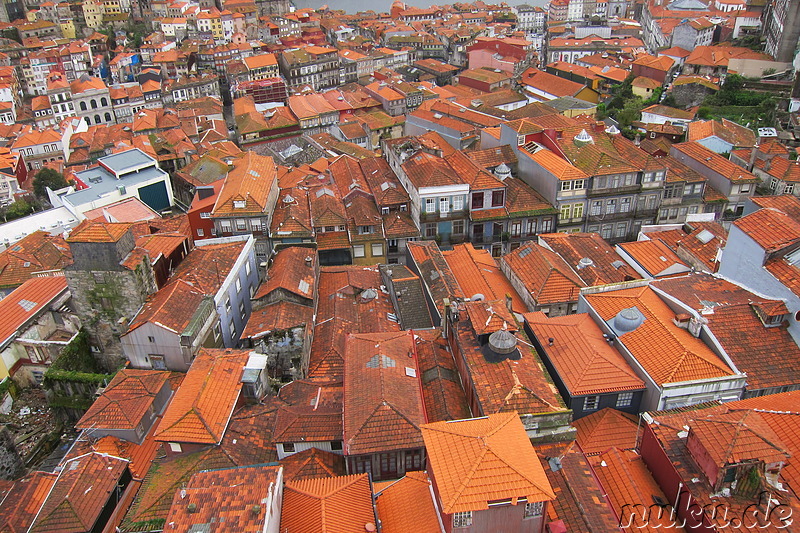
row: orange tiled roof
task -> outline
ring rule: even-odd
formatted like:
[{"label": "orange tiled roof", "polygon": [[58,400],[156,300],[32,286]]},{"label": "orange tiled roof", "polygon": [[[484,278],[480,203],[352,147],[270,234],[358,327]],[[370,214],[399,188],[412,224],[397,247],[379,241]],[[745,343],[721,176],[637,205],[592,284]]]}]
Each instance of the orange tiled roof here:
[{"label": "orange tiled roof", "polygon": [[242,339],[258,339],[272,332],[280,331],[301,326],[311,327],[313,321],[314,309],[308,306],[293,302],[283,300],[274,302],[252,312],[241,335]]},{"label": "orange tiled roof", "polygon": [[618,246],[634,260],[647,273],[653,277],[665,276],[688,272],[691,268],[677,256],[671,249],[655,237],[654,239],[649,240],[620,243]]},{"label": "orange tiled roof", "polygon": [[116,429],[131,430],[136,429],[144,416],[153,405],[153,401],[169,379],[169,373],[164,371],[148,370],[141,370],[125,368],[117,373],[101,394],[83,416],[74,426],[78,429]]},{"label": "orange tiled roof", "polygon": [[61,236],[51,236],[43,231],[36,231],[9,246],[9,247],[0,253],[0,286],[5,288],[19,286],[39,272],[54,270],[59,270],[72,263],[72,255],[68,246]]},{"label": "orange tiled roof", "polygon": [[[261,156],[253,152],[245,152],[242,157],[234,159],[234,168],[229,171],[213,209],[213,216],[237,216],[262,215],[268,207],[267,203],[268,195],[277,177],[277,173],[273,159],[267,156]],[[236,207],[238,202],[244,202],[244,207]]]},{"label": "orange tiled roof", "polygon": [[550,360],[571,396],[598,394],[628,390],[644,390],[645,383],[638,377],[619,351],[609,344],[601,329],[595,323],[589,315],[585,313],[548,318],[543,312],[525,314],[526,322],[538,339],[546,356]]},{"label": "orange tiled roof", "polygon": [[518,276],[527,290],[538,305],[576,301],[581,288],[587,285],[579,278],[560,256],[549,250],[532,242],[528,242],[518,249],[502,258],[510,270]]},{"label": "orange tiled roof", "polygon": [[731,144],[735,147],[751,147],[756,146],[756,137],[754,132],[750,129],[723,118],[721,121],[714,120],[700,121],[694,121],[689,124],[687,138],[688,141],[697,141],[715,136]]},{"label": "orange tiled roof", "polygon": [[574,421],[572,425],[577,431],[576,439],[582,450],[587,456],[596,455],[613,447],[623,450],[631,450],[637,447],[639,430],[637,416],[610,408],[605,408]]},{"label": "orange tiled roof", "polygon": [[[412,531],[441,531],[439,514],[432,500],[433,495],[431,482],[426,472],[408,472],[402,479],[374,484],[377,511],[381,524],[381,532],[386,533],[404,533]],[[410,508],[415,511],[409,513]]]},{"label": "orange tiled roof", "polygon": [[281,517],[280,531],[284,533],[327,532],[363,531],[367,523],[375,526],[376,521],[370,480],[367,474],[290,481],[286,481]]},{"label": "orange tiled roof", "polygon": [[82,533],[91,530],[100,517],[109,495],[116,487],[128,466],[129,461],[97,453],[90,453],[71,460],[66,463],[29,531],[39,533],[49,532],[66,533]]},{"label": "orange tiled roof", "polygon": [[706,418],[696,418],[690,426],[690,440],[693,436],[698,439],[717,467],[757,460],[765,463],[786,462],[790,455],[785,445],[774,431],[764,421],[758,412],[745,411],[711,415]]},{"label": "orange tiled roof", "polygon": [[284,467],[284,479],[287,481],[299,481],[311,479],[344,476],[346,473],[345,461],[342,455],[314,448],[307,449],[290,455],[279,461],[280,465]]},{"label": "orange tiled roof", "polygon": [[783,212],[772,208],[763,208],[733,222],[735,226],[746,234],[768,253],[784,249],[800,240],[800,221],[796,221]]},{"label": "orange tiled roof", "polygon": [[5,347],[15,334],[22,333],[21,328],[32,325],[31,320],[42,313],[44,309],[61,296],[68,292],[67,282],[64,276],[34,277],[26,281],[0,301],[0,341],[0,346]]},{"label": "orange tiled roof", "polygon": [[151,323],[168,330],[175,334],[180,335],[188,326],[195,314],[202,300],[206,297],[206,293],[183,280],[177,279],[150,296],[132,322],[126,334],[147,323]]},{"label": "orange tiled roof", "polygon": [[261,530],[273,510],[266,504],[271,503],[270,499],[277,497],[275,486],[279,481],[280,466],[253,465],[244,467],[205,471],[194,474],[186,487],[176,492],[166,522],[175,531],[194,531],[196,527],[210,523],[217,522],[224,525],[221,529],[244,532]]},{"label": "orange tiled roof", "polygon": [[87,219],[83,221],[72,230],[67,240],[68,243],[77,242],[85,243],[88,242],[116,242],[123,237],[132,226],[130,223],[111,223],[103,221],[92,221]]},{"label": "orange tiled roof", "polygon": [[176,269],[171,279],[175,281],[180,279],[208,295],[215,295],[246,245],[246,241],[234,241],[234,242],[209,245],[195,248],[187,255]]},{"label": "orange tiled roof", "polygon": [[[629,266],[622,259],[610,245],[596,233],[550,233],[539,235],[539,239],[544,242],[544,245],[557,253],[576,270],[577,274],[588,286],[592,286],[631,280],[641,277]],[[593,261],[587,266],[582,266],[581,261],[584,257]]]},{"label": "orange tiled roof", "polygon": [[343,391],[342,382],[330,381],[326,382],[314,380],[296,380],[285,385],[279,390],[278,397],[282,402],[277,411],[273,435],[274,442],[278,443],[342,441],[342,413]]},{"label": "orange tiled roof", "polygon": [[610,321],[622,310],[636,307],[644,317],[644,322],[634,330],[623,333],[619,338],[657,385],[669,383],[709,379],[735,375],[733,371],[701,340],[672,322],[675,313],[665,304],[649,286],[643,286],[600,293],[587,294],[586,299],[603,320]]},{"label": "orange tiled roof", "polygon": [[792,195],[780,195],[778,196],[763,196],[753,197],[751,200],[754,204],[762,208],[774,208],[779,210],[790,216],[793,220],[800,221],[800,199]]},{"label": "orange tiled roof", "polygon": [[514,505],[519,498],[526,498],[528,503],[553,500],[555,496],[519,418],[516,413],[493,414],[479,419],[431,423],[422,428],[430,465],[444,513],[486,510],[491,501],[511,499]]},{"label": "orange tiled roof", "polygon": [[422,387],[426,417],[430,422],[471,418],[471,413],[461,383],[453,356],[440,330],[436,329],[415,330],[415,338],[418,367],[422,377]]},{"label": "orange tiled roof", "polygon": [[57,477],[56,474],[36,471],[14,482],[13,486],[6,493],[0,504],[0,531],[12,533],[27,531],[48,495]]},{"label": "orange tiled roof", "polygon": [[307,299],[312,299],[315,291],[315,267],[317,259],[312,249],[296,246],[279,249],[273,260],[268,272],[268,278],[258,289],[253,299],[259,299],[264,297],[276,290],[281,289]]},{"label": "orange tiled roof", "polygon": [[508,280],[502,273],[497,263],[488,250],[477,249],[469,243],[454,246],[454,250],[441,252],[464,293],[469,295],[482,294],[489,300],[504,299],[508,294],[512,299],[512,308],[514,312],[522,313],[527,310],[524,302]]},{"label": "orange tiled roof", "polygon": [[416,362],[413,356],[415,345],[412,333],[407,331],[392,333],[350,334],[345,345],[344,400],[344,454],[355,455],[402,449],[421,448],[423,444],[419,426],[426,421]]},{"label": "orange tiled roof", "polygon": [[589,176],[579,168],[547,149],[540,149],[532,154],[532,159],[543,168],[555,176],[558,180],[565,181],[579,179],[588,179]]},{"label": "orange tiled roof", "polygon": [[241,379],[244,367],[249,355],[248,351],[238,351],[227,349],[202,349],[195,358],[183,382],[165,412],[155,435],[156,440],[163,442],[180,442],[204,444],[217,444],[221,442],[242,386]]}]

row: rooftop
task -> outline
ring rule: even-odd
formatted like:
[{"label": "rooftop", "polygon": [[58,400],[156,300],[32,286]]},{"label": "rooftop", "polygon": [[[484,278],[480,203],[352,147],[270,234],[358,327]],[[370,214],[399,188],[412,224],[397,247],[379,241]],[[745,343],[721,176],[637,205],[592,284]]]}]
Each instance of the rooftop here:
[{"label": "rooftop", "polygon": [[290,481],[286,481],[281,517],[280,532],[285,533],[303,533],[313,531],[370,531],[366,524],[371,524],[372,528],[376,528],[376,521],[371,484],[368,474],[353,475]]},{"label": "rooftop", "polygon": [[68,293],[67,281],[64,276],[34,277],[26,281],[0,301],[0,316],[4,317],[0,323],[0,347],[4,348],[15,336],[24,327],[34,318],[40,316],[46,309],[50,305],[60,297]]},{"label": "rooftop", "polygon": [[555,499],[555,495],[524,429],[516,413],[502,413],[475,419],[438,422],[425,425],[422,429],[428,456],[444,513],[485,510],[491,501],[511,499],[512,505],[522,498],[529,502],[549,501]]}]

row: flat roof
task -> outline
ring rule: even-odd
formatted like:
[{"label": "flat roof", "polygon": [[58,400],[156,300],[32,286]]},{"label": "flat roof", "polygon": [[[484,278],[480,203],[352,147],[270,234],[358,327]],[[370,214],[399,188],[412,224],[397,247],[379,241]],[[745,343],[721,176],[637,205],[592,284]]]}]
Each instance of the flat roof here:
[{"label": "flat roof", "polygon": [[137,148],[99,158],[98,162],[105,166],[113,172],[118,174],[130,169],[144,165],[157,163],[155,160]]},{"label": "flat roof", "polygon": [[[61,234],[77,225],[79,221],[67,208],[62,206],[35,213],[23,218],[17,219],[4,224],[0,224],[0,251],[30,234],[36,231],[41,230],[47,231],[52,235]],[[6,240],[10,241],[6,244]]]},{"label": "flat roof", "polygon": [[166,172],[157,167],[151,167],[143,169],[135,173],[128,174],[119,179],[113,174],[98,166],[75,174],[85,184],[90,187],[64,195],[74,205],[81,205],[96,200],[113,191],[120,185],[128,187],[162,176],[167,176]]}]

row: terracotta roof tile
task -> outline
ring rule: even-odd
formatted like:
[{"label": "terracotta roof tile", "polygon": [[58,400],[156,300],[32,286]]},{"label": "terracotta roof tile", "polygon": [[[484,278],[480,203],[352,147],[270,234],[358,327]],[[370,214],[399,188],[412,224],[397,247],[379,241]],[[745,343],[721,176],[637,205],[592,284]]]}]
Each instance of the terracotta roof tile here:
[{"label": "terracotta roof tile", "polygon": [[239,395],[242,386],[241,379],[244,367],[248,357],[248,352],[222,349],[202,349],[195,358],[184,380],[164,414],[155,436],[159,442],[180,442],[204,444],[217,444],[221,442]]},{"label": "terracotta roof tile", "polygon": [[426,421],[415,353],[415,343],[411,332],[357,334],[348,336],[345,347],[344,400],[344,449],[346,454],[355,455],[403,449],[421,448],[423,444],[419,428]]},{"label": "terracotta roof tile", "polygon": [[489,251],[474,248],[471,243],[454,246],[453,250],[442,253],[464,294],[472,295],[483,294],[488,300],[497,300],[510,296],[512,300],[512,308],[514,312],[521,313],[526,311],[525,305],[521,298],[508,280],[502,273],[497,263]]},{"label": "terracotta roof tile", "polygon": [[572,424],[577,430],[577,435],[576,439],[581,449],[587,456],[596,455],[611,448],[617,448],[621,450],[634,450],[638,443],[639,426],[636,416],[609,408],[605,408],[601,410],[575,420]]},{"label": "terracotta roof tile", "polygon": [[698,142],[690,142],[692,141],[672,145],[674,149],[684,154],[690,158],[724,176],[734,183],[760,183],[759,178],[720,155],[710,150]]},{"label": "terracotta roof tile", "polygon": [[189,284],[208,295],[215,295],[247,244],[244,240],[226,243],[214,244],[195,248],[187,255],[176,269],[171,279],[174,281],[181,280]]},{"label": "terracotta roof tile", "polygon": [[285,485],[280,527],[281,533],[303,533],[313,531],[360,531],[365,529],[365,523],[375,525],[376,521],[370,480],[367,474],[289,481]]},{"label": "terracotta roof tile", "polygon": [[278,251],[274,257],[269,269],[267,278],[254,295],[253,299],[260,299],[279,289],[283,290],[309,300],[313,299],[316,287],[315,268],[317,258],[312,249],[298,246],[289,246]]},{"label": "terracotta roof tile", "polygon": [[48,532],[71,533],[81,533],[91,530],[99,519],[107,501],[129,465],[127,460],[96,453],[91,453],[66,462],[29,531],[39,533]]},{"label": "terracotta roof tile", "polygon": [[72,230],[67,240],[68,243],[76,242],[118,242],[128,231],[133,226],[129,223],[113,223],[85,220]]},{"label": "terracotta roof tile", "polygon": [[179,335],[189,326],[206,294],[183,280],[177,279],[150,296],[132,322],[126,334],[147,323],[155,324]]},{"label": "terracotta roof tile", "polygon": [[6,493],[0,505],[0,531],[7,533],[14,533],[27,531],[48,495],[58,475],[44,472],[32,472],[32,473],[14,482],[12,487]]},{"label": "terracotta roof tile", "polygon": [[39,315],[59,297],[68,293],[67,281],[64,276],[48,276],[50,277],[30,278],[0,301],[0,316],[4,317],[0,323],[0,346],[5,346],[16,333],[21,333],[20,329],[31,321],[31,319]]},{"label": "terracotta roof tile", "polygon": [[453,357],[441,332],[437,329],[414,331],[418,366],[422,383],[422,390],[427,420],[433,422],[445,420],[454,420],[470,418],[471,414],[456,366]]},{"label": "terracotta roof tile", "polygon": [[308,306],[284,300],[267,304],[267,305],[252,312],[241,335],[242,339],[258,339],[272,332],[285,330],[301,326],[311,327],[313,322],[314,309]]},{"label": "terracotta roof tile", "polygon": [[[525,314],[525,321],[539,341],[546,356],[550,361],[572,397],[628,390],[644,390],[645,384],[636,374],[617,349],[610,345],[603,333],[587,313],[548,318],[543,312]],[[548,339],[553,339],[552,345]]]},{"label": "terracotta roof tile", "polygon": [[177,532],[189,532],[196,531],[196,527],[216,521],[222,525],[215,529],[231,531],[256,531],[262,528],[272,513],[270,500],[277,497],[274,487],[280,480],[281,470],[279,466],[255,465],[251,466],[200,472],[193,475],[186,487],[176,492],[166,522]]},{"label": "terracotta roof tile", "polygon": [[315,448],[310,448],[290,455],[279,461],[280,465],[284,467],[284,477],[287,482],[292,481],[300,481],[319,478],[342,476],[346,475],[346,468],[344,458],[342,455],[329,452]]},{"label": "terracotta roof tile", "polygon": [[239,466],[269,463],[277,460],[277,450],[272,436],[279,402],[274,396],[268,396],[259,403],[244,405],[233,413],[219,449],[223,452],[230,463]]},{"label": "terracotta roof tile", "polygon": [[487,510],[489,502],[511,498],[514,504],[518,498],[526,498],[528,502],[549,501],[555,499],[551,486],[516,412],[492,415],[479,419],[439,422],[425,425],[422,429],[429,460],[444,513]]},{"label": "terracotta roof tile", "polygon": [[435,241],[415,241],[406,243],[407,249],[411,256],[415,265],[414,269],[418,272],[433,300],[439,312],[440,316],[444,316],[444,299],[448,298],[451,302],[456,298],[463,298],[464,295],[452,271]]},{"label": "terracotta roof tile", "polygon": [[619,336],[620,340],[654,381],[658,385],[668,383],[707,379],[734,375],[733,371],[702,341],[672,322],[675,313],[656,294],[649,286],[643,286],[586,295],[586,299],[603,320],[610,321],[622,310],[636,307],[644,317],[644,322],[638,327]]},{"label": "terracotta roof tile", "polygon": [[135,429],[153,404],[154,399],[166,384],[169,377],[169,372],[152,370],[141,370],[124,368],[118,372],[83,416],[74,426],[78,429],[96,429],[129,430]]},{"label": "terracotta roof tile", "polygon": [[690,426],[690,435],[698,439],[717,467],[757,460],[765,463],[786,462],[790,455],[785,445],[771,427],[767,425],[758,412],[749,411],[711,415],[706,418],[696,418]]},{"label": "terracotta roof tile", "polygon": [[576,301],[580,290],[585,284],[566,263],[560,256],[550,250],[532,242],[528,242],[513,252],[504,256],[501,260],[515,275],[519,277],[526,289],[537,304],[542,306],[556,303]]},{"label": "terracotta roof tile", "polygon": [[783,301],[766,299],[726,280],[706,274],[694,274],[687,276],[660,281],[653,284],[657,289],[662,290],[698,311],[705,310],[703,315],[709,322],[708,327],[739,370],[747,374],[747,390],[754,390],[795,385],[800,382],[800,350],[785,327],[765,327],[770,316],[764,316],[766,312],[777,315],[789,315]]},{"label": "terracotta roof tile", "polygon": [[53,237],[43,231],[36,231],[11,245],[0,253],[0,287],[6,288],[17,287],[27,280],[34,277],[39,272],[62,269],[66,266],[72,264],[72,255],[68,246],[61,236]]},{"label": "terracotta roof tile", "polygon": [[278,393],[278,399],[284,402],[278,407],[273,435],[274,442],[279,443],[342,441],[342,416],[343,388],[341,382],[325,382],[313,380],[296,380],[283,386]]},{"label": "terracotta roof tile", "polygon": [[[440,517],[433,501],[432,486],[427,474],[423,472],[409,472],[398,480],[375,484],[375,495],[377,512],[381,523],[381,530],[385,533],[403,533],[411,531],[441,531]],[[415,511],[409,513],[410,508]]]},{"label": "terracotta roof tile", "polygon": [[781,211],[771,208],[763,208],[735,221],[734,225],[757,243],[765,252],[770,253],[783,249],[800,241],[800,222]]},{"label": "terracotta roof tile", "polygon": [[627,242],[616,245],[623,251],[650,276],[655,278],[663,276],[667,276],[684,273],[689,271],[690,267],[683,261],[665,244],[656,238],[650,240]]},{"label": "terracotta roof tile", "polygon": [[[242,216],[263,215],[268,208],[268,200],[270,191],[276,183],[277,173],[273,158],[266,156],[261,156],[253,152],[246,152],[239,158],[234,159],[234,168],[229,171],[224,184],[218,196],[212,212],[214,217],[221,216]],[[244,202],[243,207],[237,207],[238,202]]]},{"label": "terracotta roof tile", "polygon": [[[596,233],[549,233],[539,235],[539,240],[548,248],[554,251],[576,270],[577,274],[587,286],[601,285],[636,279],[640,277],[630,266],[624,263],[622,259],[610,245]],[[585,266],[580,262],[584,258],[591,259],[591,264]]]}]

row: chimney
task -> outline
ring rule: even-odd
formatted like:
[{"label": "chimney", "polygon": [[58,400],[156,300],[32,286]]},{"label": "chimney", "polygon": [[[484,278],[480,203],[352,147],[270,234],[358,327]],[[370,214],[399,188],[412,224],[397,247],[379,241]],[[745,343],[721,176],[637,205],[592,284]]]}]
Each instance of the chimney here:
[{"label": "chimney", "polygon": [[602,121],[597,121],[596,123],[595,121],[593,128],[595,132],[600,133],[604,132],[605,130],[605,125]]},{"label": "chimney", "polygon": [[311,256],[306,256],[304,260],[306,266],[311,267],[313,262],[313,260]]}]

